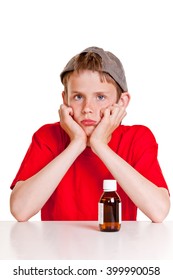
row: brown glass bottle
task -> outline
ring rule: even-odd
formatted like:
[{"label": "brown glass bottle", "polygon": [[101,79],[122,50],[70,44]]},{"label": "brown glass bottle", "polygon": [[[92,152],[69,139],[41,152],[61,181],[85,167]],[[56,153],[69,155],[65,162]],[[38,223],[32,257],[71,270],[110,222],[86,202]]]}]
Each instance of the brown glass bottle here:
[{"label": "brown glass bottle", "polygon": [[119,196],[116,191],[116,181],[114,180],[104,180],[103,187],[104,191],[101,197],[99,202],[98,213],[99,227],[101,231],[105,231],[109,232],[114,231],[119,231],[121,227],[121,200]]}]

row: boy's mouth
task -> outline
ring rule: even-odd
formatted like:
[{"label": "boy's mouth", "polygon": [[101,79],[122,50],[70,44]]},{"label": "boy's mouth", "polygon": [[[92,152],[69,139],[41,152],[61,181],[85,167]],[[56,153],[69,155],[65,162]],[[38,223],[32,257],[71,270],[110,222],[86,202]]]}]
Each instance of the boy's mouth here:
[{"label": "boy's mouth", "polygon": [[87,126],[94,126],[98,123],[97,122],[91,119],[85,119],[81,121],[82,125]]}]

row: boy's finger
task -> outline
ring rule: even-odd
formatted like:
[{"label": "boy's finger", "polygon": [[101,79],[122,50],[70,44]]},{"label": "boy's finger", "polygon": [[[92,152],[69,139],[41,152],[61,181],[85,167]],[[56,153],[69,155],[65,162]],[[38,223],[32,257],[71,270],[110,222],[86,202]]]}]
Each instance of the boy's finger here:
[{"label": "boy's finger", "polygon": [[110,107],[108,107],[104,109],[103,113],[103,117],[110,117],[110,113],[111,111]]},{"label": "boy's finger", "polygon": [[67,107],[67,106],[63,104],[61,105],[60,106],[60,111],[59,109],[61,116],[65,116],[63,117],[68,116],[70,115],[71,117],[73,114],[73,109],[71,107]]}]

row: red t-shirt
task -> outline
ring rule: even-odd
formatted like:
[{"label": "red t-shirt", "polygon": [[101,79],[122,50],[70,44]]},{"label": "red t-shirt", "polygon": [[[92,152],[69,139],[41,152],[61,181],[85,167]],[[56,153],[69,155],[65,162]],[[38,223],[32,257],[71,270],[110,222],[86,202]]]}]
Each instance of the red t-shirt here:
[{"label": "red t-shirt", "polygon": [[[103,179],[114,179],[110,172],[102,162],[92,151],[88,146],[78,157],[67,172],[56,189],[41,210],[41,218],[43,221],[50,220],[98,220],[98,202],[103,191]],[[152,133],[147,127],[139,125],[129,126],[120,125],[113,133],[109,145],[111,149],[152,182],[158,186],[168,189],[158,162],[157,157],[158,146]],[[36,173],[57,156],[69,145],[69,138],[58,122],[53,124],[48,124],[43,126],[33,135],[32,142],[26,154],[18,172],[11,186],[12,189],[18,180],[25,180]],[[136,220],[137,212],[137,208],[134,204],[117,183],[117,191],[121,197],[122,205],[122,220]]]}]

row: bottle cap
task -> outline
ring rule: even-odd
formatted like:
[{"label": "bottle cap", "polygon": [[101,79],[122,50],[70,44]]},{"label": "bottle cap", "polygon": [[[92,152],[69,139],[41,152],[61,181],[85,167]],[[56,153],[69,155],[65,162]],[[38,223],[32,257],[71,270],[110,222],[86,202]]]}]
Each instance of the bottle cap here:
[{"label": "bottle cap", "polygon": [[117,187],[116,184],[116,180],[104,180],[103,183],[103,187],[104,191],[116,191]]}]

